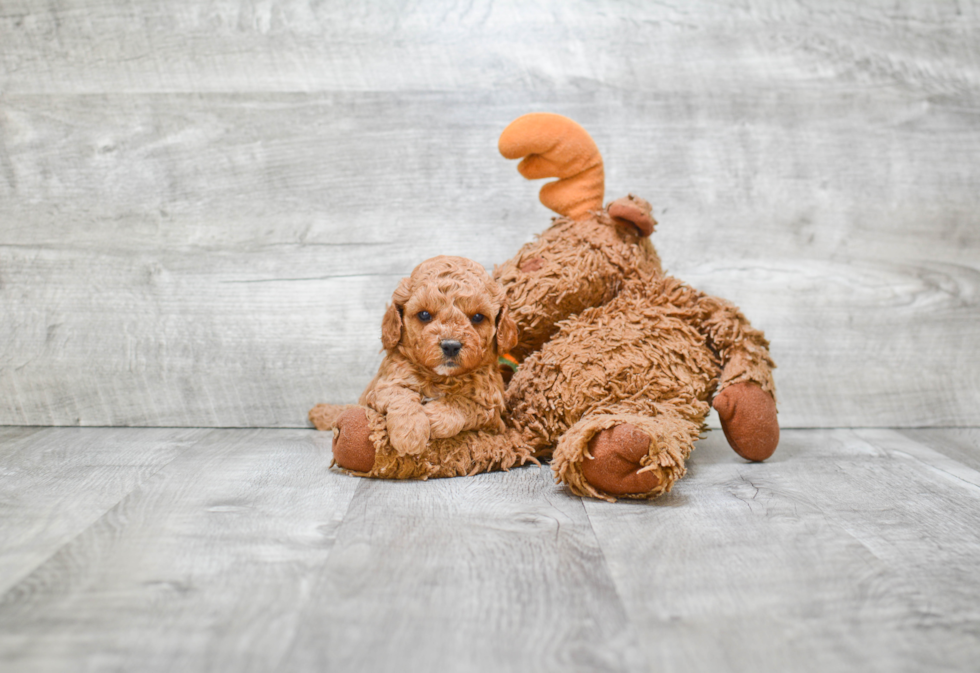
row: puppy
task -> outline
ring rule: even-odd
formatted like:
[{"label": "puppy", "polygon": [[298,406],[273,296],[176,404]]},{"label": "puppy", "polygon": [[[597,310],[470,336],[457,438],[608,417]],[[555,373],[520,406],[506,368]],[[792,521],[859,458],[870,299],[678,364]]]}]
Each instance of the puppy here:
[{"label": "puppy", "polygon": [[[384,415],[391,447],[400,455],[421,455],[431,439],[449,438],[469,429],[503,431],[504,389],[497,358],[517,344],[517,326],[508,313],[503,288],[478,264],[462,257],[439,256],[421,263],[396,289],[382,321],[382,344],[386,354],[378,372],[358,402]],[[347,408],[319,404],[309,414],[318,429],[332,428],[337,417]]]}]

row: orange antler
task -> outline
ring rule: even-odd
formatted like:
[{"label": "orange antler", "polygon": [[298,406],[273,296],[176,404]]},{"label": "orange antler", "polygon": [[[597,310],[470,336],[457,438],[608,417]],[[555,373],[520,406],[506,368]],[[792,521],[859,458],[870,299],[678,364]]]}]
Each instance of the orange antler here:
[{"label": "orange antler", "polygon": [[540,191],[540,200],[545,206],[561,215],[577,220],[586,218],[590,211],[601,210],[604,194],[604,175],[602,159],[597,147],[585,129],[569,118],[551,113],[531,113],[520,117],[511,123],[501,134],[498,145],[502,155],[509,159],[523,158],[517,169],[527,180],[556,177],[561,179],[545,185]]}]

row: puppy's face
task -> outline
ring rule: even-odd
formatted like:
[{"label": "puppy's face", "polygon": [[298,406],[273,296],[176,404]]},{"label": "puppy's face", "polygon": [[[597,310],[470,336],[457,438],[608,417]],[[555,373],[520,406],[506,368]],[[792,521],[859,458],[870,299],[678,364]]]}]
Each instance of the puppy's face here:
[{"label": "puppy's face", "polygon": [[496,367],[497,352],[509,350],[516,342],[516,325],[507,315],[502,288],[478,264],[464,258],[442,256],[425,261],[415,269],[410,277],[402,281],[385,316],[382,329],[383,344],[387,350],[397,349],[415,363],[441,377],[456,376],[488,365]]}]

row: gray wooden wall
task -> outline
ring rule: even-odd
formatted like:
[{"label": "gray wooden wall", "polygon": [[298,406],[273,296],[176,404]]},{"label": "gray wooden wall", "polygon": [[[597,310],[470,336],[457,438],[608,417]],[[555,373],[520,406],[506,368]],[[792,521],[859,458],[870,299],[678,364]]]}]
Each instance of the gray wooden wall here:
[{"label": "gray wooden wall", "polygon": [[592,132],[606,159],[609,199],[631,191],[652,201],[660,226],[653,238],[670,272],[698,287],[734,300],[772,340],[784,427],[979,425],[980,410],[980,1],[789,2],[780,0],[643,2],[345,2],[209,0],[179,2],[69,0],[50,2],[0,1],[0,424],[199,426],[306,426],[305,411],[317,401],[353,401],[378,364],[380,315],[399,277],[433,254],[464,254],[492,268],[550,222],[536,192],[496,151],[496,137],[510,119],[542,109],[572,116]]}]

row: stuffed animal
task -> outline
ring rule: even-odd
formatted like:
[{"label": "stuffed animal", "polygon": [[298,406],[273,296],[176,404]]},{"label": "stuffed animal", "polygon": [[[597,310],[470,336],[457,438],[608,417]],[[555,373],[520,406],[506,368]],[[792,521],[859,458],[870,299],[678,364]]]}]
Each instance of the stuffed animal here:
[{"label": "stuffed animal", "polygon": [[[731,447],[742,457],[758,462],[769,457],[777,447],[779,435],[768,342],[732,304],[700,292],[665,274],[649,238],[656,224],[648,202],[630,195],[603,207],[604,183],[602,160],[592,139],[579,124],[558,115],[540,113],[522,116],[506,128],[499,139],[500,152],[509,159],[523,158],[517,169],[528,179],[559,177],[541,190],[541,202],[560,215],[545,232],[495,271],[520,336],[509,354],[518,366],[505,391],[504,432],[467,431],[446,440],[428,460],[392,467],[380,420],[368,418],[368,427],[352,427],[346,439],[343,426],[334,452],[337,464],[370,476],[446,476],[520,464],[533,457],[551,458],[554,475],[576,494],[612,500],[618,497],[649,498],[666,493],[685,472],[685,463],[702,432],[712,399]],[[451,470],[435,464],[451,458]]]}]

